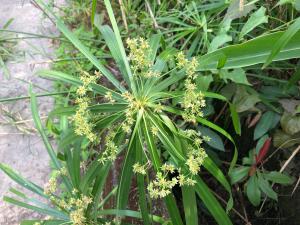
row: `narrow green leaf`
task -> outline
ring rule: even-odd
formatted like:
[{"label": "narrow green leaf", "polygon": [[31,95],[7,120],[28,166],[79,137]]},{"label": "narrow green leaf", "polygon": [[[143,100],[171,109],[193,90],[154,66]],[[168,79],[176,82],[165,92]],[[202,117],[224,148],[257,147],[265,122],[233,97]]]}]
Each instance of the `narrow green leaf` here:
[{"label": "narrow green leaf", "polygon": [[181,189],[182,189],[183,204],[184,208],[185,216],[185,220],[186,224],[193,225],[198,225],[198,220],[197,205],[195,192],[194,188],[190,187],[186,186],[188,187],[183,186]]},{"label": "narrow green leaf", "polygon": [[[151,127],[151,124],[145,116],[143,116],[144,125],[143,128],[143,134],[146,140],[147,145],[149,149],[151,160],[152,160],[155,171],[160,171],[161,163],[158,153],[158,151],[155,145],[154,139],[149,127]],[[176,202],[173,196],[169,195],[164,198],[165,202],[170,216],[173,224],[179,225],[183,225],[182,219],[181,219],[179,210],[176,204]]]},{"label": "narrow green leaf", "polygon": [[203,202],[216,221],[219,225],[232,225],[232,223],[230,219],[222,207],[216,199],[214,195],[212,194],[210,190],[200,177],[197,177],[196,180],[197,181],[195,189],[197,194],[199,197]]},{"label": "narrow green leaf", "polygon": [[271,53],[268,56],[268,57],[263,66],[263,68],[266,68],[280,52],[280,51],[284,49],[291,40],[292,38],[296,37],[300,28],[300,18],[299,18],[295,20],[295,21],[283,34],[275,43],[271,43],[275,46],[272,49]]},{"label": "narrow green leaf", "polygon": [[135,85],[129,64],[124,47],[122,41],[120,33],[117,22],[114,15],[111,4],[109,0],[104,0],[104,3],[106,7],[109,18],[111,22],[116,39],[118,48],[121,53],[122,58],[125,66],[126,68],[128,78],[129,76],[130,82],[130,86],[133,92],[135,93],[136,91]]},{"label": "narrow green leaf", "polygon": [[20,225],[35,225],[37,223],[42,223],[44,225],[61,225],[66,224],[66,221],[64,220],[24,220],[20,222]]},{"label": "narrow green leaf", "polygon": [[18,206],[29,209],[42,214],[51,216],[55,218],[66,220],[70,219],[63,213],[56,213],[51,210],[49,210],[37,207],[20,201],[6,196],[4,196],[2,200]]},{"label": "narrow green leaf", "polygon": [[236,110],[236,108],[234,104],[229,103],[229,106],[232,120],[233,124],[236,134],[241,135],[241,128],[240,119],[238,114]]},{"label": "narrow green leaf", "polygon": [[[98,215],[113,215],[124,216],[128,217],[137,218],[141,219],[142,218],[141,213],[136,211],[130,210],[124,210],[110,209],[106,209],[98,212]],[[165,224],[166,220],[162,218],[154,215],[150,215],[150,217],[152,217],[154,221],[158,223]]]},{"label": "narrow green leaf", "polygon": [[132,168],[135,161],[135,158],[136,152],[134,147],[136,143],[138,137],[137,136],[137,132],[142,118],[143,112],[141,109],[138,113],[137,118],[134,129],[133,130],[131,134],[130,140],[128,145],[128,149],[125,157],[123,165],[120,179],[119,183],[119,187],[117,197],[117,209],[125,209],[126,206],[128,201],[129,193],[130,189],[131,179],[133,175],[133,171]]},{"label": "narrow green leaf", "polygon": [[36,0],[36,1],[40,6],[42,8],[48,13],[54,17],[56,21],[57,27],[66,37],[85,57],[89,59],[92,64],[111,82],[116,88],[122,92],[126,91],[126,90],[114,76],[110,71],[106,69],[94,55],[88,50],[76,36],[74,33],[73,33],[68,29],[60,18],[56,16],[54,12],[41,0]]},{"label": "narrow green leaf", "polygon": [[[213,52],[207,54],[203,56],[198,56],[199,67],[198,65],[198,70],[203,71],[217,69],[218,67],[219,60],[225,57],[227,59],[222,69],[228,69],[239,68],[262,63],[266,62],[273,48],[275,43],[283,37],[284,32],[277,32],[270,34],[261,36],[240,44],[233,45],[219,49]],[[300,57],[300,31],[297,31],[284,47],[280,49],[280,52],[271,60],[276,61],[283,60]]]},{"label": "narrow green leaf", "polygon": [[288,81],[288,83],[286,85],[285,89],[287,90],[292,87],[292,86],[297,84],[297,83],[300,79],[300,65],[298,67],[297,65],[297,69],[296,72],[292,75]]},{"label": "narrow green leaf", "polygon": [[56,154],[50,143],[42,125],[39,114],[38,113],[37,104],[37,100],[35,95],[30,88],[31,104],[31,109],[34,123],[41,136],[44,143],[47,151],[55,167],[55,168],[59,170],[61,167],[61,165],[56,156]]},{"label": "narrow green leaf", "polygon": [[20,185],[29,190],[43,197],[47,197],[46,196],[44,193],[43,188],[42,188],[35,184],[30,181],[29,181],[17,173],[7,165],[0,163],[0,169],[5,173],[13,180]]},{"label": "narrow green leaf", "polygon": [[[37,100],[35,95],[32,91],[32,87],[30,87],[31,107],[31,108],[33,119],[35,126],[40,134],[44,143],[44,144],[52,162],[57,170],[59,170],[61,169],[61,165],[59,161],[56,156],[56,153],[52,147],[51,143],[50,143],[42,125],[39,114],[38,113],[37,104]],[[69,180],[64,176],[63,175],[63,180],[69,191],[73,191],[71,190],[73,189]]]},{"label": "narrow green leaf", "polygon": [[[139,205],[141,212],[143,220],[143,224],[148,225],[150,225],[151,224],[149,216],[150,213],[149,213],[146,195],[145,186],[145,178],[143,174],[137,174],[137,182],[139,197]],[[143,140],[141,132],[141,129],[139,129],[138,132],[138,138],[137,140],[135,149],[136,153],[136,162],[138,162],[142,165],[144,165],[146,160],[144,159],[143,152]]]},{"label": "narrow green leaf", "polygon": [[94,21],[96,12],[97,4],[97,0],[92,0],[92,6],[91,10],[92,8],[91,13],[91,25],[93,28],[94,24]]},{"label": "narrow green leaf", "polygon": [[117,43],[117,39],[114,32],[113,32],[109,26],[105,25],[103,26],[97,27],[100,31],[102,35],[105,40],[105,42],[109,48],[110,52],[118,66],[121,72],[121,74],[129,86],[131,85],[126,67],[125,62],[120,49],[118,45],[115,43]]},{"label": "narrow green leaf", "polygon": [[233,198],[231,188],[231,186],[227,180],[225,176],[219,167],[215,164],[211,158],[207,157],[204,162],[203,165],[205,168],[207,170],[212,174],[225,189],[229,194],[229,199],[226,208],[227,213],[233,206]]},{"label": "narrow green leaf", "polygon": [[[80,79],[65,73],[59,71],[49,70],[40,70],[36,73],[42,77],[46,77],[52,79],[59,80],[68,83],[78,86],[82,85],[82,81]],[[101,95],[105,95],[107,92],[111,92],[113,97],[115,100],[124,101],[120,94],[110,89],[98,84],[90,84],[89,87],[95,92]]]}]

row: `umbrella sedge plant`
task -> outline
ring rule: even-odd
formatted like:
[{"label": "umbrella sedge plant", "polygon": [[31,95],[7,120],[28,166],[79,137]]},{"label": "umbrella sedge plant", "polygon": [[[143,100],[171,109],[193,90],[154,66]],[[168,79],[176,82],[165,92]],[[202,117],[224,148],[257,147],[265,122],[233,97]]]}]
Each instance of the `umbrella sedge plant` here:
[{"label": "umbrella sedge plant", "polygon": [[[200,199],[218,224],[226,225],[232,223],[227,213],[232,207],[233,203],[230,185],[223,173],[206,153],[202,144],[204,140],[209,142],[209,137],[204,136],[195,129],[199,123],[218,131],[234,142],[229,134],[221,128],[205,119],[203,113],[206,98],[210,97],[225,100],[222,96],[212,93],[202,93],[196,89],[195,80],[197,73],[198,61],[194,58],[187,59],[183,52],[178,52],[172,57],[165,57],[165,52],[158,54],[160,46],[161,34],[154,35],[148,40],[141,38],[126,39],[127,55],[109,0],[104,1],[111,24],[112,29],[107,25],[98,27],[121,74],[124,81],[120,82],[103,64],[99,62],[53,12],[43,1],[36,0],[40,7],[55,20],[59,29],[97,69],[93,75],[81,71],[79,78],[58,71],[46,70],[38,72],[40,76],[50,79],[54,79],[77,86],[76,106],[66,107],[54,110],[51,115],[71,115],[73,133],[64,138],[72,141],[72,145],[77,146],[84,139],[88,140],[91,144],[104,146],[102,150],[90,163],[89,168],[93,170],[83,173],[80,169],[80,148],[76,151],[68,149],[70,146],[64,148],[63,157],[58,158],[46,140],[44,132],[42,135],[52,160],[64,184],[64,190],[71,194],[78,194],[79,201],[85,203],[75,216],[77,204],[71,205],[64,215],[65,224],[117,224],[122,223],[122,219],[127,216],[134,216],[141,219],[145,225],[161,221],[160,217],[151,216],[151,206],[153,199],[163,199],[168,210],[170,224],[177,225],[198,225],[198,210],[196,197]],[[99,201],[109,169],[120,153],[124,154],[116,196],[116,209],[100,210],[103,204]],[[229,198],[227,206],[223,208],[202,178],[200,172],[203,166],[224,188],[228,193]],[[140,212],[134,212],[126,210],[132,181],[136,176]],[[181,214],[172,191],[175,187],[181,189],[184,209],[184,215]],[[105,77],[115,88],[110,88],[96,82],[101,76]],[[51,188],[51,183],[55,183],[56,175],[50,182],[49,188],[43,191],[49,196],[54,195],[55,188]],[[174,90],[170,88],[179,82],[184,82],[184,90]],[[69,176],[62,172],[60,160],[64,160]],[[115,219],[111,222],[105,221],[104,215],[114,215]],[[171,103],[174,98],[179,99],[179,103],[175,105]],[[37,104],[33,93],[32,95],[33,106]],[[180,118],[183,123],[178,124],[174,118]],[[236,159],[236,153],[230,167],[232,168]],[[34,117],[38,118],[37,111],[33,109]],[[150,171],[155,171],[155,176],[149,176]],[[42,131],[41,123],[36,126]]]}]

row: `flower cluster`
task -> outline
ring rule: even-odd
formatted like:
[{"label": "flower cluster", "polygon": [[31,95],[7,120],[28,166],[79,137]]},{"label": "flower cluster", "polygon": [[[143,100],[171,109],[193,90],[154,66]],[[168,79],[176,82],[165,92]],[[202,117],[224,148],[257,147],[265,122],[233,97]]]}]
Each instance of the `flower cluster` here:
[{"label": "flower cluster", "polygon": [[125,112],[126,118],[122,125],[122,129],[127,133],[129,133],[131,132],[131,128],[135,121],[134,116],[138,110],[143,109],[146,103],[146,102],[142,100],[136,99],[128,92],[126,92],[122,94],[123,98],[128,102],[128,106]]},{"label": "flower cluster", "polygon": [[129,58],[131,62],[131,67],[133,71],[134,75],[139,75],[139,76],[147,78],[158,77],[160,76],[160,72],[154,71],[150,68],[154,65],[153,64],[150,57],[151,53],[151,50],[148,42],[144,39],[140,37],[140,38],[129,39],[128,37],[127,42],[127,44],[130,51]]},{"label": "flower cluster", "polygon": [[104,97],[109,103],[114,104],[115,102],[114,98],[113,100],[112,92],[108,91],[107,91]]},{"label": "flower cluster", "polygon": [[87,91],[89,86],[91,83],[95,83],[97,78],[96,76],[90,76],[88,73],[84,72],[83,73],[80,78],[81,82],[82,80],[82,85],[78,88],[76,92],[78,96],[75,101],[78,105],[78,108],[73,118],[74,123],[75,127],[75,133],[78,135],[85,136],[92,142],[96,140],[96,136],[93,132],[93,126],[90,122],[91,115],[88,109],[89,104],[90,100],[87,95]]},{"label": "flower cluster", "polygon": [[[147,189],[148,189],[151,198],[162,198],[166,196],[171,193],[171,189],[177,184],[180,186],[193,186],[197,182],[192,178],[197,175],[207,155],[203,147],[200,147],[204,140],[208,142],[210,138],[206,136],[201,137],[201,133],[191,129],[185,130],[180,130],[180,134],[186,138],[193,141],[188,146],[187,159],[185,163],[187,168],[183,173],[182,168],[177,168],[172,164],[165,164],[161,166],[160,171],[162,172],[158,172],[154,181],[150,182]],[[169,180],[167,178],[169,174],[173,174],[177,171],[178,175]]]},{"label": "flower cluster", "polygon": [[146,165],[142,165],[139,163],[135,163],[133,166],[133,171],[134,173],[138,173],[144,175],[146,175]]},{"label": "flower cluster", "polygon": [[178,181],[176,177],[175,177],[170,180],[167,179],[167,177],[168,173],[162,174],[164,173],[159,172],[156,174],[156,178],[154,181],[150,182],[147,188],[148,191],[151,198],[155,199],[159,198],[163,198],[167,196],[167,195],[171,193],[172,188],[176,185]]},{"label": "flower cluster", "polygon": [[201,109],[206,106],[206,105],[203,93],[200,92],[202,91],[197,91],[196,85],[195,83],[196,75],[196,71],[198,64],[196,58],[192,58],[192,60],[187,60],[182,52],[181,52],[177,54],[177,66],[181,69],[185,69],[187,77],[185,81],[185,92],[183,97],[182,106],[184,108],[184,112],[182,116],[185,121],[190,122],[196,123],[196,118],[198,117],[202,117],[203,113]]},{"label": "flower cluster", "polygon": [[59,170],[54,171],[49,180],[47,184],[45,185],[44,192],[47,195],[51,195],[55,193],[57,189],[57,180],[59,176],[65,176],[67,175],[67,171],[65,167],[63,167]]},{"label": "flower cluster", "polygon": [[107,161],[113,161],[116,159],[118,151],[118,146],[115,144],[114,139],[116,135],[116,132],[112,131],[114,130],[112,129],[110,130],[109,130],[107,135],[105,139],[105,149],[98,161],[101,163],[103,163]]},{"label": "flower cluster", "polygon": [[189,171],[194,175],[196,175],[200,170],[200,168],[204,161],[207,156],[207,155],[204,149],[203,148],[199,148],[195,149],[193,148],[188,154],[188,160],[187,158],[186,164],[189,168]]},{"label": "flower cluster", "polygon": [[[190,175],[183,175],[180,168],[178,170],[174,165],[170,164],[163,164],[161,167],[161,172],[158,172],[154,181],[150,182],[147,188],[148,191],[151,198],[155,199],[159,198],[163,198],[170,194],[173,187],[177,184],[181,186],[192,186],[197,182],[188,176]],[[179,176],[174,177],[170,180],[167,179],[168,175],[170,174],[174,174],[177,169],[178,175]]]},{"label": "flower cluster", "polygon": [[[55,203],[56,204],[62,209],[70,211],[70,221],[71,219],[73,225],[84,225],[88,224],[86,222],[85,212],[89,204],[92,203],[92,198],[89,197],[82,194],[78,197],[73,197],[65,199],[53,200]],[[78,193],[78,191],[75,192],[72,193],[74,194]]]},{"label": "flower cluster", "polygon": [[129,59],[130,59],[133,71],[139,70],[150,67],[151,65],[151,61],[149,57],[150,49],[150,47],[148,43],[145,39],[140,37],[141,38],[136,38],[132,39],[128,38],[127,41],[128,48],[130,49]]},{"label": "flower cluster", "polygon": [[186,136],[186,138],[193,140],[193,144],[188,146],[188,158],[186,162],[187,167],[188,165],[189,170],[192,175],[196,175],[200,170],[200,168],[204,161],[207,156],[207,155],[204,149],[201,145],[203,142],[203,140],[208,141],[210,140],[210,137],[206,136],[201,137],[201,133],[191,129],[187,129],[187,130],[182,131],[182,135]]},{"label": "flower cluster", "polygon": [[196,181],[189,177],[180,173],[177,178],[178,180],[178,184],[181,186],[194,186],[196,183]]}]

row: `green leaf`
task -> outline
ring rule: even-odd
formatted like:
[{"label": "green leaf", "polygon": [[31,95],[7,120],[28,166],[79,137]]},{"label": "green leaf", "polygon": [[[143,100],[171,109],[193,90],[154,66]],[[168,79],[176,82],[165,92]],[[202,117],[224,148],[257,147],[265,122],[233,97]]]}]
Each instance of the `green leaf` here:
[{"label": "green leaf", "polygon": [[44,191],[42,188],[35,184],[30,181],[27,180],[23,177],[17,173],[7,165],[0,163],[0,169],[5,173],[13,180],[20,185],[29,190],[43,197],[46,197],[45,193],[44,195]]},{"label": "green leaf", "polygon": [[245,88],[246,87],[240,86],[238,86],[236,91],[236,95],[234,96],[233,103],[236,107],[236,111],[240,113],[251,109],[256,105],[256,103],[260,102],[260,98],[259,98],[258,94],[255,93],[249,94]]},{"label": "green leaf", "polygon": [[275,171],[273,171],[269,173],[263,173],[263,177],[268,180],[275,183],[284,184],[291,184],[293,183],[293,179],[289,176],[282,173]]},{"label": "green leaf", "polygon": [[211,140],[209,141],[204,140],[207,144],[213,148],[221,151],[225,151],[224,144],[220,136],[216,133],[210,129],[205,127],[199,126],[198,129],[201,133],[202,136],[207,136],[211,138]]},{"label": "green leaf", "polygon": [[268,56],[268,57],[263,66],[263,68],[266,68],[275,58],[288,44],[288,43],[292,42],[291,40],[296,37],[297,37],[297,34],[299,34],[300,24],[300,18],[299,18],[295,20],[295,21],[283,34],[275,43],[271,43],[275,46],[272,49],[271,53]]},{"label": "green leaf", "polygon": [[214,162],[214,161],[207,157],[204,162],[203,165],[207,171],[212,174],[225,189],[229,194],[230,195],[226,208],[227,213],[233,206],[233,198],[231,188],[231,186],[227,180],[225,176],[221,170]]},{"label": "green leaf", "polygon": [[35,225],[36,223],[40,223],[44,225],[61,225],[66,224],[66,221],[62,220],[24,220],[22,221],[21,221],[20,225]]},{"label": "green leaf", "polygon": [[262,7],[252,14],[251,15],[250,17],[244,25],[241,31],[239,36],[239,40],[243,39],[242,38],[256,27],[264,23],[268,23],[268,16],[266,16],[266,8],[262,6]]},{"label": "green leaf", "polygon": [[288,134],[293,135],[298,133],[299,131],[300,133],[300,116],[296,115],[292,115],[291,113],[285,112],[284,113],[281,118],[280,123],[283,130]]},{"label": "green leaf", "polygon": [[233,184],[234,184],[240,181],[249,175],[248,174],[248,173],[250,169],[250,167],[246,167],[242,166],[240,167],[234,168],[230,174],[231,182]]},{"label": "green leaf", "polygon": [[8,79],[10,78],[10,73],[7,66],[3,60],[3,59],[0,54],[0,67],[2,70],[7,80]]},{"label": "green leaf", "polygon": [[[53,148],[44,130],[40,117],[38,113],[37,104],[37,100],[35,95],[32,91],[32,87],[30,85],[30,89],[31,107],[32,115],[35,126],[40,134],[41,136],[49,156],[56,169],[59,170],[61,169],[61,165],[59,161],[56,156],[56,153]],[[69,180],[64,176],[63,175],[63,180],[66,186],[70,192],[73,190],[72,186]]]},{"label": "green leaf", "polygon": [[259,172],[258,174],[258,183],[259,187],[261,190],[263,192],[269,197],[272,199],[276,200],[277,202],[278,198],[276,191],[275,193],[268,181],[264,179],[263,178],[260,174]]},{"label": "green leaf", "polygon": [[53,16],[56,20],[56,24],[58,29],[62,32],[71,43],[94,65],[117,89],[123,92],[126,91],[126,90],[114,76],[109,70],[105,68],[105,66],[101,64],[99,60],[86,48],[76,36],[76,35],[69,30],[65,25],[61,19],[55,15],[55,13],[41,0],[36,0],[37,4],[48,13]]},{"label": "green leaf", "polygon": [[227,78],[235,83],[248,85],[252,85],[248,82],[245,71],[244,70],[240,68],[236,68],[231,71],[225,70],[220,70],[220,78],[227,82]]},{"label": "green leaf", "polygon": [[[221,59],[225,57],[226,61],[222,69],[227,69],[240,68],[252,65],[254,65],[266,62],[267,58],[274,47],[274,43],[276,43],[284,34],[284,32],[278,32],[270,34],[261,36],[253,39],[244,43],[228,46],[207,54],[203,56],[199,56],[198,59],[199,64],[198,69],[200,71],[212,70],[218,68],[218,64]],[[300,57],[300,31],[298,31],[288,42],[273,59],[275,61],[283,60]]]},{"label": "green leaf", "polygon": [[254,140],[256,140],[261,137],[265,134],[270,130],[277,126],[277,125],[280,120],[280,115],[272,111],[268,111],[264,113],[256,126],[254,132]]},{"label": "green leaf", "polygon": [[201,75],[197,76],[196,80],[197,88],[201,91],[206,91],[208,90],[211,83],[213,82],[213,78],[211,74],[209,75]]},{"label": "green leaf", "polygon": [[[46,77],[52,79],[58,80],[78,86],[82,85],[82,81],[80,79],[65,73],[59,71],[49,70],[40,70],[36,73],[42,77]],[[95,92],[99,94],[104,95],[108,92],[111,92],[114,99],[125,102],[124,101],[120,94],[110,89],[98,84],[90,84],[90,86],[89,87]]]},{"label": "green leaf", "polygon": [[288,82],[285,87],[285,90],[287,90],[291,88],[292,86],[297,84],[297,83],[300,79],[300,64],[298,67],[297,65],[297,69],[296,72],[292,75],[288,81]]},{"label": "green leaf", "polygon": [[198,196],[203,202],[206,206],[208,210],[217,222],[220,225],[232,225],[232,223],[230,219],[224,210],[216,199],[214,195],[212,194],[210,190],[200,177],[198,176],[196,179],[196,185],[195,190]]},{"label": "green leaf", "polygon": [[[153,136],[150,130],[148,129],[151,127],[150,122],[148,117],[144,116],[143,117],[144,124],[143,129],[143,133],[146,140],[147,146],[148,146],[150,155],[155,171],[160,171],[161,163],[158,153],[158,151],[155,144]],[[179,225],[183,225],[179,210],[176,203],[175,198],[171,195],[167,195],[164,199],[165,202],[170,216],[173,224]]]},{"label": "green leaf", "polygon": [[137,138],[137,133],[139,128],[143,113],[143,110],[140,110],[138,113],[136,122],[129,141],[128,148],[124,161],[123,165],[120,179],[119,183],[119,187],[117,195],[117,209],[125,209],[128,201],[129,193],[130,189],[131,179],[133,175],[133,171],[132,168],[135,161],[135,157],[136,151],[135,147],[138,137]]},{"label": "green leaf", "polygon": [[[145,185],[145,178],[143,174],[139,174],[139,173],[135,176],[137,176],[137,182],[139,197],[139,205],[141,212],[143,220],[143,224],[148,225],[150,225],[151,221],[150,223],[149,213],[146,194]],[[144,158],[143,151],[143,140],[141,132],[141,129],[139,129],[138,132],[138,140],[136,141],[136,145],[135,149],[136,153],[136,162],[138,162],[142,165],[144,165],[146,161]]]},{"label": "green leaf", "polygon": [[[137,218],[141,219],[142,218],[141,213],[136,211],[130,210],[126,210],[108,209],[104,209],[106,210],[102,210],[98,211],[98,215],[113,215],[124,216],[128,217]],[[165,224],[166,220],[161,217],[153,215],[150,215],[156,223],[158,223]]]},{"label": "green leaf", "polygon": [[209,53],[214,51],[218,49],[218,48],[222,46],[226,43],[232,41],[232,37],[225,33],[221,33],[223,34],[220,34],[213,38],[213,39],[209,47],[208,51]]},{"label": "green leaf", "polygon": [[126,69],[126,73],[129,78],[130,82],[129,85],[134,93],[135,93],[136,89],[135,90],[135,85],[129,64],[126,54],[121,37],[117,22],[115,18],[111,4],[109,0],[104,0],[104,3],[110,20],[112,25],[116,40],[117,45],[116,46],[118,47],[119,51],[121,54],[122,59]]},{"label": "green leaf", "polygon": [[122,56],[122,55],[121,51],[119,47],[116,43],[118,42],[114,33],[109,26],[105,25],[100,27],[97,26],[97,27],[100,31],[102,35],[105,40],[105,42],[109,48],[110,52],[119,68],[124,78],[128,85],[131,85],[127,71],[124,59]]},{"label": "green leaf", "polygon": [[10,188],[9,191],[14,194],[20,198],[22,198],[22,201],[25,203],[31,203],[35,206],[45,210],[49,213],[49,212],[53,214],[53,215],[57,215],[58,218],[61,218],[68,219],[68,217],[66,213],[62,212],[58,209],[50,207],[49,205],[34,198],[28,197],[27,196],[27,195],[20,191],[16,189],[12,188]]},{"label": "green leaf", "polygon": [[[107,103],[102,103],[100,104],[92,105],[88,107],[88,111],[89,110],[94,113],[100,112],[101,113],[108,113],[119,112],[123,110],[128,106],[127,104],[119,103],[113,103],[115,104]],[[70,106],[66,107],[61,107],[57,108],[50,112],[49,117],[54,116],[70,115],[75,114],[78,108],[77,106]]]},{"label": "green leaf", "polygon": [[275,133],[273,136],[273,143],[275,147],[280,148],[289,148],[294,146],[295,145],[300,143],[300,138],[298,133],[297,133],[293,135],[288,134],[285,132],[279,129],[278,128],[275,132]]},{"label": "green leaf", "polygon": [[241,128],[240,119],[238,114],[236,110],[236,106],[233,104],[229,103],[231,116],[234,127],[236,134],[241,135]]},{"label": "green leaf", "polygon": [[246,192],[247,192],[247,196],[249,200],[254,206],[258,206],[260,204],[261,200],[261,192],[259,188],[258,183],[257,177],[258,176],[255,175],[251,176],[247,183]]},{"label": "green leaf", "polygon": [[184,186],[180,189],[182,189],[183,207],[184,205],[185,220],[186,224],[193,225],[198,225],[198,220],[197,205],[195,191],[193,187]]},{"label": "green leaf", "polygon": [[94,21],[96,12],[97,4],[97,0],[92,0],[92,4],[91,17],[91,24],[92,28],[94,25]]},{"label": "green leaf", "polygon": [[39,116],[37,107],[37,100],[35,94],[32,92],[32,88],[30,88],[31,106],[32,115],[35,126],[40,134],[41,136],[47,151],[55,167],[55,168],[59,170],[61,167],[61,165],[56,156],[56,154],[50,143],[42,125],[42,123]]},{"label": "green leaf", "polygon": [[28,209],[42,214],[51,216],[55,218],[61,219],[68,220],[68,218],[64,213],[60,212],[55,212],[52,210],[50,210],[34,206],[21,201],[15,199],[10,197],[4,196],[2,200],[12,204]]}]

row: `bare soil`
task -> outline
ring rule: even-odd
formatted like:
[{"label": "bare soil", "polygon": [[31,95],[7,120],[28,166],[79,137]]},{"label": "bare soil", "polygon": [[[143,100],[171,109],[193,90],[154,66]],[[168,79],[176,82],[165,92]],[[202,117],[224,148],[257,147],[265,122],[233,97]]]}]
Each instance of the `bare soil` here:
[{"label": "bare soil", "polygon": [[[50,170],[49,162],[49,158],[41,139],[34,128],[31,119],[30,103],[29,100],[22,100],[5,103],[0,103],[0,162],[10,166],[28,179],[43,187],[47,181]],[[37,85],[34,89],[35,92],[42,92],[51,91],[51,82],[40,78],[34,73],[41,68],[48,68],[54,51],[54,47],[50,39],[40,38],[31,38],[29,39],[18,39],[17,43],[13,49],[14,53],[14,57],[8,60],[7,64],[10,72],[10,77],[8,80],[0,69],[0,99],[18,96],[27,96],[30,82]],[[12,30],[53,36],[58,34],[56,28],[49,20],[44,17],[42,12],[27,0],[0,0],[0,28],[12,17],[14,20],[8,29]],[[19,187],[11,179],[2,172],[0,172],[0,225],[10,225],[19,224],[22,219],[27,218],[39,218],[40,216],[28,210],[11,205],[2,201],[3,195],[11,195],[8,191],[10,187]],[[52,98],[44,97],[39,100],[39,112],[43,118],[52,108],[54,102]],[[18,34],[17,37],[21,37],[25,35]]]}]

